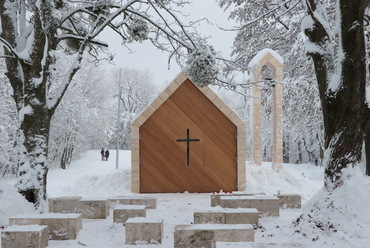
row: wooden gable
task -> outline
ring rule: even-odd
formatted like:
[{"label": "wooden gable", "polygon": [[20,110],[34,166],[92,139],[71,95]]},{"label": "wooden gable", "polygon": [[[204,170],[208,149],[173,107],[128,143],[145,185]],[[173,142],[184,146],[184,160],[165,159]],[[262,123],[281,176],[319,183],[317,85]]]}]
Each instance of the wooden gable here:
[{"label": "wooden gable", "polygon": [[225,191],[242,190],[245,186],[245,127],[243,121],[229,108],[223,102],[209,87],[198,88],[184,74],[180,74],[153,102],[132,124],[132,191],[138,193],[193,192],[213,192],[221,189]]}]

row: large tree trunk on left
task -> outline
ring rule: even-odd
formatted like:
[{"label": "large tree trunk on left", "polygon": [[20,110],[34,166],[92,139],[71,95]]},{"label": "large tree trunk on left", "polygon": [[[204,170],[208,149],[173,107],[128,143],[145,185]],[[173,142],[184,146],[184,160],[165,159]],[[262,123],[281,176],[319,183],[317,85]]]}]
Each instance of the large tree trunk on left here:
[{"label": "large tree trunk on left", "polygon": [[25,114],[20,127],[19,139],[21,140],[20,147],[20,152],[19,171],[18,186],[19,192],[24,195],[28,201],[34,203],[35,207],[41,212],[45,211],[46,196],[47,176],[48,168],[47,163],[48,143],[50,123],[51,119],[48,109],[46,109],[44,104],[30,106],[33,110],[32,114]]},{"label": "large tree trunk on left", "polygon": [[[9,43],[4,49],[5,60],[7,68],[6,76],[8,77],[13,89],[13,94],[12,96],[15,101],[18,113],[19,122],[18,141],[19,167],[18,188],[20,193],[24,195],[26,199],[34,204],[36,209],[41,212],[45,211],[46,201],[46,182],[48,169],[47,164],[48,142],[49,133],[51,118],[54,109],[48,109],[47,100],[47,85],[50,62],[49,51],[55,49],[55,39],[51,38],[54,31],[51,29],[45,30],[42,21],[42,10],[46,10],[44,1],[42,5],[34,14],[33,21],[34,32],[29,34],[33,38],[31,44],[22,45],[21,38],[17,37],[18,32],[26,32],[18,22],[16,6],[17,3],[4,0],[0,2],[0,13],[2,29],[1,37]],[[23,50],[26,51],[20,58],[18,52]]]}]

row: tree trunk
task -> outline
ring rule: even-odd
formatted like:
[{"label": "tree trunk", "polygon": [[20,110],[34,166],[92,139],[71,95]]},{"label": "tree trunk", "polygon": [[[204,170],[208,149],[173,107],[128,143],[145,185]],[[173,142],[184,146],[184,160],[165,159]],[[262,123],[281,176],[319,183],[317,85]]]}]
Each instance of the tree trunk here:
[{"label": "tree trunk", "polygon": [[337,92],[335,98],[330,97],[327,101],[328,103],[328,119],[325,123],[326,135],[326,145],[331,151],[331,155],[326,170],[326,185],[334,188],[343,184],[342,169],[349,166],[353,166],[361,161],[361,156],[364,130],[368,119],[369,113],[366,103],[365,95],[366,77],[366,61],[365,52],[364,29],[363,24],[365,5],[364,1],[342,0],[339,3],[341,17],[340,20],[343,55],[343,59],[341,63],[341,70],[342,86]]},{"label": "tree trunk", "polygon": [[370,176],[370,122],[369,120],[366,124],[364,139],[365,146],[366,164],[365,174],[368,176]]},{"label": "tree trunk", "polygon": [[34,203],[36,209],[37,209],[41,212],[45,212],[47,177],[48,169],[47,164],[48,142],[50,119],[48,115],[48,111],[39,109],[34,111],[32,115],[25,115],[20,130],[20,135],[19,139],[21,142],[19,167],[18,188],[19,192],[30,202]]},{"label": "tree trunk", "polygon": [[297,160],[297,164],[301,164],[303,160],[302,154],[301,141],[298,141],[297,144],[297,154],[298,156]]},{"label": "tree trunk", "polygon": [[289,134],[288,134],[284,136],[283,143],[283,148],[284,146],[283,153],[283,162],[285,163],[289,163],[289,157],[290,153],[289,155],[290,150],[289,143]]},{"label": "tree trunk", "polygon": [[369,117],[369,112],[365,102],[365,88],[366,78],[365,49],[363,19],[364,19],[364,10],[367,5],[366,0],[339,0],[340,18],[339,16],[340,25],[339,40],[340,38],[339,55],[338,79],[335,83],[339,84],[338,88],[332,87],[331,80],[333,75],[335,77],[334,60],[328,48],[330,45],[330,37],[326,31],[324,26],[314,15],[316,8],[316,1],[309,0],[311,9],[308,11],[314,23],[313,28],[305,30],[307,37],[320,48],[326,49],[327,54],[321,53],[311,53],[314,63],[316,75],[319,86],[320,96],[324,118],[325,142],[326,156],[328,156],[325,172],[325,186],[329,191],[343,184],[342,169],[358,164],[361,160],[361,154],[365,124]]},{"label": "tree trunk", "polygon": [[[30,202],[34,203],[36,209],[41,212],[45,212],[46,200],[46,181],[48,169],[47,164],[48,142],[52,111],[48,109],[46,95],[46,84],[49,72],[50,58],[48,52],[56,47],[50,43],[56,41],[47,36],[52,34],[54,30],[48,29],[47,32],[43,29],[43,24],[40,16],[42,11],[35,11],[33,18],[33,26],[35,31],[33,35],[32,43],[28,45],[32,48],[27,51],[26,59],[18,58],[15,53],[9,50],[9,47],[4,49],[5,59],[7,70],[6,76],[8,77],[13,89],[13,94],[12,96],[15,101],[18,113],[19,122],[18,141],[19,164],[18,191]],[[0,8],[2,31],[1,35],[13,49],[17,49],[17,42],[18,26],[16,9],[12,8],[14,3],[0,1]]]}]

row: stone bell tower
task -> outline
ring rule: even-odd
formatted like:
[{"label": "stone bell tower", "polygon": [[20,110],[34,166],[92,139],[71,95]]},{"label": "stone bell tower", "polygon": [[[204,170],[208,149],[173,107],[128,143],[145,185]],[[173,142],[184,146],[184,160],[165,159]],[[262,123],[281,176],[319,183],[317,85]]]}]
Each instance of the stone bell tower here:
[{"label": "stone bell tower", "polygon": [[263,49],[250,61],[249,66],[252,70],[252,80],[254,84],[252,87],[251,110],[252,150],[252,160],[255,165],[261,165],[262,157],[261,126],[261,87],[272,87],[273,92],[272,111],[272,132],[273,154],[272,163],[274,171],[278,172],[282,168],[283,156],[283,143],[282,120],[282,113],[283,109],[282,100],[282,91],[283,87],[282,83],[283,63],[283,59],[274,51],[270,49]]}]

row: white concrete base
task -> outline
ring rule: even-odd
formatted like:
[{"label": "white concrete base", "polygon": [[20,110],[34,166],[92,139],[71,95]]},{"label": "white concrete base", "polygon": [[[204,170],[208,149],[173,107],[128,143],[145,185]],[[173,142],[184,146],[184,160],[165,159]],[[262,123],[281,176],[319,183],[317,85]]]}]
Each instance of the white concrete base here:
[{"label": "white concrete base", "polygon": [[157,201],[157,199],[155,198],[147,197],[143,198],[133,197],[114,197],[116,198],[111,198],[108,200],[111,208],[113,208],[118,205],[145,205],[147,209],[156,209]]},{"label": "white concrete base", "polygon": [[48,198],[49,212],[52,213],[78,213],[79,201],[82,198],[78,196],[72,196],[70,197],[62,197],[52,198]]},{"label": "white concrete base", "polygon": [[48,233],[47,226],[33,225],[22,225],[20,226],[16,225],[14,226],[10,226],[1,231],[1,248],[43,248],[48,246]]},{"label": "white concrete base", "polygon": [[162,244],[163,228],[163,220],[153,220],[146,218],[138,217],[136,218],[129,218],[126,222],[125,228],[126,232],[126,244]]},{"label": "white concrete base", "polygon": [[287,208],[301,208],[301,196],[297,194],[277,194],[273,196],[277,196],[275,197],[279,198],[279,206],[284,209]]},{"label": "white concrete base", "polygon": [[251,209],[217,209],[204,211],[200,211],[194,212],[194,224],[203,224],[207,223],[222,224],[257,224],[259,219],[259,213],[257,209],[253,208]]},{"label": "white concrete base", "polygon": [[278,198],[274,196],[269,196],[258,195],[254,196],[225,196],[220,198],[220,201],[221,207],[226,208],[256,208],[261,214],[269,216],[279,216],[279,200]]},{"label": "white concrete base", "polygon": [[65,240],[76,239],[78,233],[82,228],[82,219],[80,214],[73,214],[51,213],[49,214],[20,214],[9,218],[9,223],[11,226],[16,225],[41,225],[48,226],[48,240]]},{"label": "white concrete base", "polygon": [[146,217],[146,206],[144,205],[120,205],[116,207],[115,207],[113,211],[113,222],[116,223],[125,223],[129,218],[140,217]]},{"label": "white concrete base", "polygon": [[80,200],[79,201],[79,213],[83,214],[82,215],[82,218],[87,219],[106,219],[109,215],[109,208],[107,199],[82,199]]},{"label": "white concrete base", "polygon": [[202,247],[207,248],[211,248],[215,247],[216,242],[222,241],[225,242],[248,242],[246,241],[254,242],[254,230],[252,225],[246,224],[241,225],[239,224],[197,224],[195,225],[180,225],[175,227],[174,236],[174,247],[177,248]]}]

